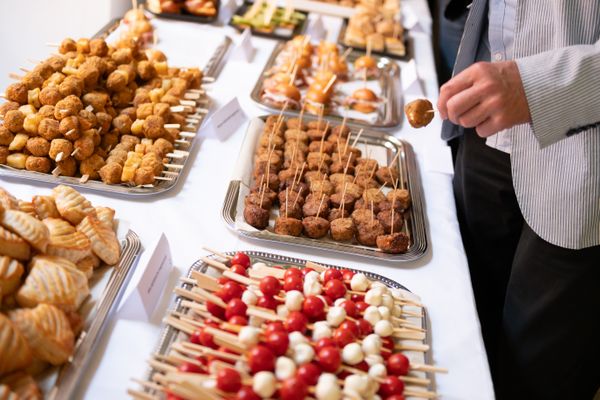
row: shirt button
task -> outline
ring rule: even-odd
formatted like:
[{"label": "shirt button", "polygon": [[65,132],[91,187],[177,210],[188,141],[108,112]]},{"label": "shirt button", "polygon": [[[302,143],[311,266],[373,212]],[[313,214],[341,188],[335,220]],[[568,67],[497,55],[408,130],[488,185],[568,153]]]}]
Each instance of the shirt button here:
[{"label": "shirt button", "polygon": [[503,55],[499,52],[498,52],[494,54],[494,60],[497,61],[501,61],[503,59]]}]

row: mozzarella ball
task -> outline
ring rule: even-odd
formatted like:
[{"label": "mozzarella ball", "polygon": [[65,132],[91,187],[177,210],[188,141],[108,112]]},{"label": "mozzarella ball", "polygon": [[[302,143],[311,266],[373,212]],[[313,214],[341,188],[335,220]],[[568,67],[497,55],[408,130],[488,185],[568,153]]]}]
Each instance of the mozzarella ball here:
[{"label": "mozzarella ball", "polygon": [[258,298],[256,294],[252,291],[248,289],[243,292],[241,299],[247,305],[256,305]]},{"label": "mozzarella ball", "polygon": [[372,354],[379,355],[381,351],[383,343],[380,336],[376,334],[368,334],[363,340],[362,345],[362,349],[364,353],[368,355]]},{"label": "mozzarella ball", "polygon": [[279,317],[283,319],[284,319],[288,316],[290,311],[288,309],[285,305],[281,304],[277,306],[276,312]]},{"label": "mozzarella ball", "polygon": [[395,317],[400,317],[402,314],[402,307],[399,305],[395,304],[392,310],[392,315]]},{"label": "mozzarella ball", "polygon": [[366,303],[372,306],[380,306],[382,301],[382,296],[378,291],[374,289],[371,289],[366,292],[364,300],[365,302]]},{"label": "mozzarella ball", "polygon": [[289,333],[288,337],[289,339],[289,348],[294,349],[297,345],[305,343],[309,343],[309,340],[301,333],[297,331],[296,331]]},{"label": "mozzarella ball", "polygon": [[275,366],[275,375],[278,380],[284,380],[290,378],[294,376],[296,372],[296,365],[293,360],[287,357],[282,357],[277,358]]},{"label": "mozzarella ball", "polygon": [[367,277],[362,273],[356,273],[351,279],[350,286],[353,291],[366,291],[368,288],[370,283]]},{"label": "mozzarella ball", "polygon": [[363,316],[363,318],[369,322],[370,324],[374,326],[381,318],[381,316],[377,307],[373,306],[370,306],[365,309]]},{"label": "mozzarella ball", "polygon": [[268,267],[268,265],[264,263],[260,262],[256,262],[258,263],[254,263],[251,268],[254,269],[261,269],[267,267]]},{"label": "mozzarella ball", "polygon": [[263,398],[269,398],[275,393],[276,389],[276,379],[275,375],[271,372],[267,371],[260,371],[253,376],[252,390],[258,395]]},{"label": "mozzarella ball", "polygon": [[346,318],[346,312],[344,308],[339,306],[335,306],[329,308],[326,319],[328,324],[331,326],[336,327],[340,325]]},{"label": "mozzarella ball", "polygon": [[322,293],[322,287],[318,280],[306,280],[306,278],[303,284],[303,291],[305,296],[307,296],[314,295],[314,296],[318,295]]},{"label": "mozzarella ball", "polygon": [[320,280],[320,276],[318,272],[314,271],[311,271],[307,273],[304,278],[304,281],[318,281]]},{"label": "mozzarella ball", "polygon": [[334,302],[334,306],[342,306],[342,305],[346,299],[343,297],[341,297],[337,299]]},{"label": "mozzarella ball", "polygon": [[348,396],[362,398],[366,392],[368,388],[368,379],[366,375],[351,374],[346,377],[344,381],[344,385],[343,392]]},{"label": "mozzarella ball", "polygon": [[374,326],[374,332],[378,335],[382,337],[387,337],[392,335],[393,333],[393,325],[387,320],[379,320]]},{"label": "mozzarella ball", "polygon": [[315,353],[313,347],[309,344],[305,343],[301,343],[294,347],[294,361],[299,365],[307,363],[313,360]]},{"label": "mozzarella ball", "polygon": [[389,320],[391,318],[391,314],[390,309],[384,306],[379,306],[378,309],[378,311],[381,317],[381,319]]},{"label": "mozzarella ball", "polygon": [[374,354],[370,354],[365,356],[365,362],[370,366],[377,364],[381,364],[384,363],[384,360],[382,356],[380,355]]},{"label": "mozzarella ball", "polygon": [[319,278],[321,282],[324,282],[325,278],[325,271],[324,271],[319,274]]},{"label": "mozzarella ball", "polygon": [[251,315],[248,320],[248,325],[250,326],[257,327],[261,327],[261,326],[265,321],[264,319],[253,315]]},{"label": "mozzarella ball", "polygon": [[385,365],[381,363],[377,363],[370,366],[368,373],[370,377],[377,378],[385,378],[387,374],[386,366]]},{"label": "mozzarella ball", "polygon": [[382,295],[388,293],[389,289],[388,288],[384,283],[376,281],[375,281],[371,283],[370,287],[371,289],[375,289],[378,293]]},{"label": "mozzarella ball", "polygon": [[337,378],[335,375],[328,373],[321,375],[315,388],[315,397],[319,400],[338,400],[342,399],[342,392],[337,382]]},{"label": "mozzarella ball", "polygon": [[342,358],[345,363],[351,365],[355,365],[361,362],[364,358],[363,352],[359,343],[354,342],[348,344],[343,348],[342,353]]},{"label": "mozzarella ball", "polygon": [[[248,373],[250,372],[248,364],[245,361],[239,360],[235,362],[235,369],[243,372]],[[222,367],[217,363],[209,363],[209,365],[215,364],[215,366],[219,369]],[[212,373],[215,374],[219,371],[216,371]]]},{"label": "mozzarella ball", "polygon": [[387,293],[382,295],[382,305],[386,307],[391,310],[392,309],[393,309],[395,303],[393,298],[389,293],[388,295]]},{"label": "mozzarella ball", "polygon": [[314,328],[312,333],[312,337],[313,341],[316,341],[322,338],[331,337],[332,335],[332,331],[327,322],[325,321],[319,321],[314,323]]},{"label": "mozzarella ball", "polygon": [[247,347],[252,347],[259,342],[259,337],[260,331],[258,328],[251,326],[243,326],[240,330],[238,337],[240,342]]},{"label": "mozzarella ball", "polygon": [[290,290],[292,291],[287,292],[285,298],[285,305],[289,311],[299,311],[302,309],[302,305],[304,300],[304,296],[300,291],[294,290]]}]

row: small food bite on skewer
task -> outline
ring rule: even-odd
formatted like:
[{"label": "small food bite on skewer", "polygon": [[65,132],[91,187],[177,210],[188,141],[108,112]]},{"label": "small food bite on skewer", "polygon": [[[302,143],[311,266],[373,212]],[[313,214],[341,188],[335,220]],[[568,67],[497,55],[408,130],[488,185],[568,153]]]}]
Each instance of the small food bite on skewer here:
[{"label": "small food bite on skewer", "polygon": [[358,89],[352,93],[352,95],[345,100],[345,104],[351,108],[362,113],[371,113],[377,110],[378,106],[379,99],[375,93],[371,90],[365,87]]},{"label": "small food bite on skewer", "polygon": [[417,99],[406,104],[404,110],[407,118],[411,126],[415,128],[421,128],[426,126],[432,121],[435,114],[432,103],[426,99]]},{"label": "small food bite on skewer", "polygon": [[356,76],[360,79],[366,78],[367,79],[378,78],[380,70],[377,65],[377,61],[372,56],[368,55],[364,55],[357,58],[354,63],[354,71]]}]

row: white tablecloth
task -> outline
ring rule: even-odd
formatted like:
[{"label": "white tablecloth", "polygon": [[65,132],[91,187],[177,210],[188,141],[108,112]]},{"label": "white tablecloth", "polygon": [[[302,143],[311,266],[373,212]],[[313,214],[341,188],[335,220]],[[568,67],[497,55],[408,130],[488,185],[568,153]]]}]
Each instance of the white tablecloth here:
[{"label": "white tablecloth", "polygon": [[[178,275],[185,274],[193,262],[205,253],[199,248],[204,245],[223,250],[263,250],[371,271],[398,281],[420,296],[428,311],[434,364],[449,368],[449,374],[437,374],[436,389],[444,399],[493,399],[492,386],[474,303],[467,264],[458,228],[451,185],[451,175],[437,172],[436,161],[449,151],[439,138],[440,122],[436,120],[425,129],[415,130],[405,124],[393,134],[412,143],[417,155],[425,195],[429,248],[424,258],[408,264],[396,264],[317,251],[306,252],[287,246],[268,245],[243,240],[227,229],[220,216],[222,203],[246,128],[245,124],[223,143],[213,139],[199,140],[191,156],[191,168],[184,173],[177,187],[168,193],[156,197],[131,199],[112,197],[91,193],[86,194],[92,202],[113,207],[120,219],[138,233],[144,245],[149,246],[163,231],[169,239],[176,268],[168,284],[169,293],[176,283]],[[78,397],[88,399],[109,399],[126,398],[125,388],[136,386],[128,379],[143,376],[146,370],[145,361],[156,346],[160,330],[160,316],[168,305],[170,297],[163,301],[152,322],[138,322],[115,318],[110,324],[102,339],[80,388]],[[229,61],[209,93],[218,106],[237,96],[246,114],[251,117],[265,114],[250,99],[249,94],[276,42],[253,37],[253,43],[257,50],[252,63]],[[213,49],[220,41],[223,28],[178,22],[157,21],[158,34],[169,31],[169,37],[160,43],[173,65],[204,65]],[[427,96],[434,101],[437,97],[437,84],[430,35],[413,34],[415,57]],[[2,181],[0,185],[22,198],[28,198],[35,194],[49,192],[49,187]],[[423,16],[422,24],[431,24],[424,0],[407,0],[403,2]],[[2,54],[9,59],[18,52],[19,42],[3,43]],[[89,33],[89,25],[101,27],[105,21],[89,16],[88,32],[73,32],[72,37]],[[333,38],[339,22],[327,18],[325,24]],[[3,88],[8,80],[1,78]]]}]

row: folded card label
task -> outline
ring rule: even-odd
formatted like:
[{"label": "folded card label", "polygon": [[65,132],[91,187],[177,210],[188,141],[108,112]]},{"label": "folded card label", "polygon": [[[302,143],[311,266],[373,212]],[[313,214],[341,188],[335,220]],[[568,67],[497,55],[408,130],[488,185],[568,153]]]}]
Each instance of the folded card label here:
[{"label": "folded card label", "polygon": [[240,105],[238,99],[235,97],[228,102],[216,111],[212,115],[200,132],[202,136],[209,137],[215,137],[222,141],[227,139],[232,134],[246,121],[247,117]]},{"label": "folded card label", "polygon": [[254,46],[253,48],[251,37],[252,37],[250,29],[246,28],[240,36],[236,42],[236,46],[233,48],[231,58],[232,60],[239,61],[251,62],[255,51]]},{"label": "folded card label", "polygon": [[401,75],[402,87],[406,101],[406,96],[410,96],[423,97],[424,93],[422,85],[418,75],[417,68],[414,58],[409,61],[409,62],[402,66],[401,71]]},{"label": "folded card label", "polygon": [[310,25],[308,29],[308,33],[312,39],[312,40],[317,41],[324,40],[327,36],[327,31],[324,24],[321,16],[317,15]]}]

